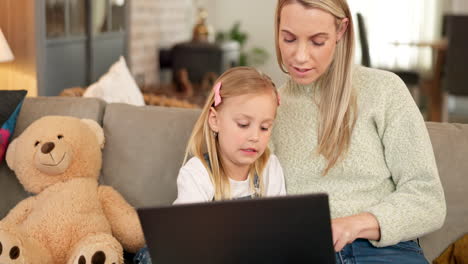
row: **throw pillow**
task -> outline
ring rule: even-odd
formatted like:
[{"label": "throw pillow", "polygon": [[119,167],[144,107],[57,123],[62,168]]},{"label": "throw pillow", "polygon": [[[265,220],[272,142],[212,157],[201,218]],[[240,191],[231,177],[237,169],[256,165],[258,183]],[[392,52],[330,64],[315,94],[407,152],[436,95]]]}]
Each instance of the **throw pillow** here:
[{"label": "throw pillow", "polygon": [[0,162],[2,162],[4,158],[11,136],[13,135],[16,123],[17,117],[20,111],[25,95],[26,97],[27,90],[7,90],[9,91],[0,90]]},{"label": "throw pillow", "polygon": [[98,81],[87,88],[83,96],[84,97],[97,97],[109,103],[125,103],[140,106],[145,105],[142,93],[136,83],[128,69],[124,58],[120,57],[118,61],[110,67],[109,71],[101,77]]}]

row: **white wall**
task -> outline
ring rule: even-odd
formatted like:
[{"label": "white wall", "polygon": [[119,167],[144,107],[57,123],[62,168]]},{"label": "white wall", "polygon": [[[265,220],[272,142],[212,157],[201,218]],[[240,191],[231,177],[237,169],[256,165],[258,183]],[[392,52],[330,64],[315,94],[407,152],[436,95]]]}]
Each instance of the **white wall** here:
[{"label": "white wall", "polygon": [[231,28],[236,21],[241,21],[241,29],[245,31],[249,34],[249,38],[246,44],[246,51],[255,46],[265,48],[271,56],[264,66],[260,66],[257,68],[271,77],[277,86],[281,86],[287,78],[277,65],[274,38],[274,14],[276,5],[276,1],[272,0],[195,0],[195,5],[199,5],[204,6],[207,10],[209,15],[208,19],[208,23],[212,25],[216,31],[220,30],[225,31]]},{"label": "white wall", "polygon": [[466,0],[452,0],[452,12],[458,14],[468,14],[468,1]]}]

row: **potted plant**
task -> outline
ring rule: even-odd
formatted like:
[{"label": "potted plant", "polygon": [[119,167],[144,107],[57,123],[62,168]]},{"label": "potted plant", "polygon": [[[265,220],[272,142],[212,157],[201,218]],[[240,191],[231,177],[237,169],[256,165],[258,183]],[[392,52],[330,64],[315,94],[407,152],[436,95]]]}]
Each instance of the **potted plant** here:
[{"label": "potted plant", "polygon": [[216,41],[219,43],[230,41],[234,41],[238,43],[240,47],[239,66],[258,66],[262,65],[266,62],[269,57],[268,52],[264,48],[260,47],[253,47],[247,51],[245,51],[245,45],[248,39],[248,33],[240,29],[240,22],[235,22],[233,26],[228,31],[224,32],[218,32],[216,35]]}]

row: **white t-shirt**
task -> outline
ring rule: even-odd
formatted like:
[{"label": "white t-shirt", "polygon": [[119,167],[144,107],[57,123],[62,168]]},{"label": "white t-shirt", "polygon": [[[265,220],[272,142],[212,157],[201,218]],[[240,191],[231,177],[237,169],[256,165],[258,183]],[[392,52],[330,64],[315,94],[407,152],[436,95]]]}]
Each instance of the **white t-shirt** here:
[{"label": "white t-shirt", "polygon": [[[177,181],[178,195],[177,199],[174,202],[174,204],[205,202],[213,201],[214,196],[214,187],[207,171],[202,162],[197,157],[193,157],[180,169]],[[286,195],[285,184],[282,168],[276,156],[271,154],[263,173],[263,182],[265,190],[265,196],[279,196]],[[237,181],[230,179],[231,195],[233,199],[252,195],[255,191],[250,189],[249,177],[245,181]]]}]

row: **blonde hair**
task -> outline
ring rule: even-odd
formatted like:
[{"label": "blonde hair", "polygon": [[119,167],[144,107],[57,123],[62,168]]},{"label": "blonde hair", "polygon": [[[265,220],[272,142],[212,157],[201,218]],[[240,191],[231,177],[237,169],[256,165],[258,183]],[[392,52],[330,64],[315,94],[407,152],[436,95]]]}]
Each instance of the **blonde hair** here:
[{"label": "blonde hair", "polygon": [[[222,107],[222,103],[216,107],[214,105],[214,91],[212,90],[209,95],[198,119],[195,124],[187,146],[183,164],[185,164],[189,155],[195,156],[200,159],[207,170],[209,174],[215,190],[214,200],[230,199],[231,197],[229,180],[225,172],[220,158],[219,145],[217,137],[211,129],[208,122],[209,118],[210,108],[213,107],[217,108]],[[215,83],[221,82],[220,94],[223,101],[228,98],[246,94],[256,94],[271,91],[277,96],[277,91],[274,84],[268,76],[250,67],[236,67],[228,70],[217,79]],[[260,194],[263,194],[264,187],[263,186],[262,173],[270,156],[270,152],[267,146],[264,152],[254,163],[251,167],[249,172],[251,189],[254,189],[254,175],[257,174],[260,187]],[[204,157],[204,153],[208,154],[210,164],[208,164]]]},{"label": "blonde hair", "polygon": [[336,46],[334,58],[326,72],[316,81],[320,90],[320,97],[318,102],[319,112],[318,144],[317,151],[319,155],[323,155],[327,159],[328,163],[323,172],[324,176],[342,158],[349,148],[353,129],[357,119],[357,104],[356,93],[352,86],[352,70],[354,58],[354,34],[352,17],[346,0],[278,0],[275,18],[275,40],[277,57],[278,63],[283,72],[287,73],[282,60],[281,52],[279,48],[279,35],[280,17],[282,9],[288,3],[295,2],[300,4],[307,8],[317,8],[332,14],[335,18],[337,30],[341,27],[341,20],[348,17],[349,23],[346,31]]}]

